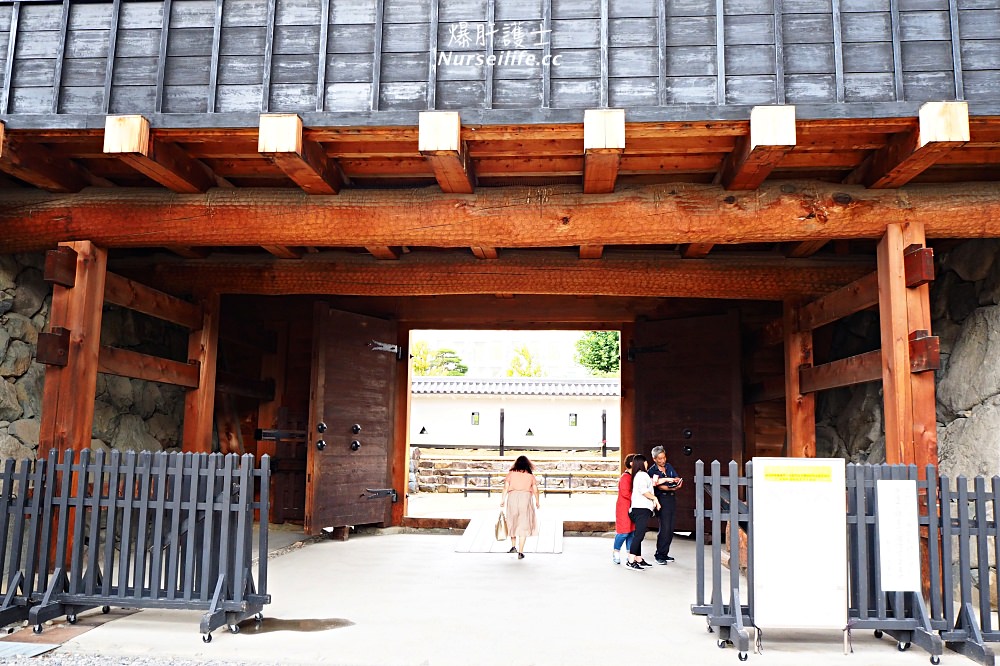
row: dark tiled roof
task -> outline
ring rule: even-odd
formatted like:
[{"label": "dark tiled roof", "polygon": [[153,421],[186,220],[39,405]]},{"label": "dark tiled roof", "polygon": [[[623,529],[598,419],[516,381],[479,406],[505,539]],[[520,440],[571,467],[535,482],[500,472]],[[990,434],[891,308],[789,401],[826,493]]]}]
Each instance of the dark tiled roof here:
[{"label": "dark tiled roof", "polygon": [[620,380],[615,378],[609,379],[590,378],[585,379],[511,378],[488,378],[480,379],[461,376],[457,377],[446,376],[444,377],[417,377],[412,380],[411,389],[413,394],[456,394],[479,395],[525,395],[548,396],[620,396]]}]

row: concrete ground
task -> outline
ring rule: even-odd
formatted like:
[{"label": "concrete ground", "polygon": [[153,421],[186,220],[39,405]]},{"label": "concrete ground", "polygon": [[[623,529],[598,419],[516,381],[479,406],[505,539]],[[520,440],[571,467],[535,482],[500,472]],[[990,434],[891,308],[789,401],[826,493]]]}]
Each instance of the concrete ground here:
[{"label": "concrete ground", "polygon": [[[604,665],[636,661],[636,641],[643,662],[667,664],[739,664],[734,648],[719,649],[703,618],[690,615],[689,606],[694,600],[694,542],[678,537],[672,550],[677,562],[640,572],[612,565],[610,537],[566,537],[562,554],[533,554],[518,562],[512,555],[455,553],[459,535],[393,530],[352,536],[345,542],[314,540],[295,545],[304,536],[292,529],[279,529],[283,554],[270,560],[268,590],[274,598],[261,625],[245,622],[239,635],[218,629],[209,645],[197,633],[201,612],[144,610],[103,624],[64,643],[56,652],[61,655],[131,656],[273,664],[406,665]],[[926,664],[928,656],[916,647],[900,654],[891,638],[875,639],[870,631],[855,632],[852,655],[844,656],[842,631],[764,631],[763,654],[750,654],[750,663],[822,666],[829,664]],[[962,656],[946,652],[943,663],[972,663]],[[654,534],[643,544],[647,555],[652,554]],[[654,637],[662,647],[660,655],[652,647]]]}]

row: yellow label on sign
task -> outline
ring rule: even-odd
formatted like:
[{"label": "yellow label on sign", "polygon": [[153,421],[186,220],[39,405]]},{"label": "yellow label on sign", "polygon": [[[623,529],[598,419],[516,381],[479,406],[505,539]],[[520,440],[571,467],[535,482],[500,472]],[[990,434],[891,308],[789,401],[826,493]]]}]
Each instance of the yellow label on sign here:
[{"label": "yellow label on sign", "polygon": [[832,482],[832,468],[829,466],[813,466],[809,467],[789,466],[769,466],[765,468],[764,475],[765,480],[769,481],[788,482]]}]

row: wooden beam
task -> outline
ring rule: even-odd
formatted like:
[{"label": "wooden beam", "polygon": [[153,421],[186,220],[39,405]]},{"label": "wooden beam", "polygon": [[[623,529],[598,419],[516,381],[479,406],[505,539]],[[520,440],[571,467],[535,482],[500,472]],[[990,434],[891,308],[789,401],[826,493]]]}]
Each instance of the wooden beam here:
[{"label": "wooden beam", "polygon": [[104,298],[107,303],[117,305],[167,321],[175,323],[192,330],[200,329],[203,319],[202,311],[199,306],[110,272],[106,276]]},{"label": "wooden beam", "polygon": [[780,162],[782,158],[796,146],[795,106],[756,106],[751,111],[749,136],[742,139],[726,159],[720,172],[719,180],[726,190],[753,190],[759,187]]},{"label": "wooden beam", "polygon": [[915,462],[913,442],[913,409],[910,377],[909,342],[902,230],[900,224],[889,224],[884,235],[877,248],[880,328],[881,336],[886,462],[890,464],[911,464]]},{"label": "wooden beam", "polygon": [[[880,350],[875,350],[820,365],[802,368],[800,375],[802,393],[809,393],[867,382],[882,380],[882,355]],[[940,369],[940,340],[935,336],[912,336],[909,341],[910,363],[910,371],[913,377],[930,377],[933,381],[933,370]]]},{"label": "wooden beam", "polygon": [[98,365],[99,372],[120,376],[192,388],[197,388],[199,379],[199,366],[195,363],[184,363],[124,349],[102,346],[100,350]]},{"label": "wooden beam", "polygon": [[473,255],[480,259],[496,259],[498,256],[498,252],[496,248],[492,247],[471,247]]},{"label": "wooden beam", "polygon": [[[799,326],[807,330],[813,330],[854,313],[873,307],[879,303],[879,285],[877,273],[871,273],[802,307],[800,314]],[[929,248],[916,248],[903,254],[903,265],[906,287],[915,287],[926,284],[933,279],[933,251]]]},{"label": "wooden beam", "polygon": [[258,152],[268,158],[304,191],[310,194],[337,194],[342,186],[342,180],[335,161],[329,158],[321,145],[315,141],[304,138],[302,118],[295,114],[262,114],[259,121]]},{"label": "wooden beam", "polygon": [[205,247],[191,247],[180,245],[165,245],[164,248],[182,257],[190,259],[199,259],[208,257],[211,253],[209,248]]},{"label": "wooden beam", "polygon": [[0,120],[0,170],[33,186],[55,193],[69,193],[78,192],[88,185],[88,176],[80,166],[68,159],[53,152],[38,142],[19,142],[6,127],[4,122]]},{"label": "wooden beam", "polygon": [[[330,294],[380,296],[406,296],[460,294],[544,294],[780,300],[789,296],[810,296],[831,291],[869,270],[867,262],[857,264],[776,258],[740,258],[712,257],[693,262],[652,252],[608,252],[600,262],[583,262],[563,252],[511,251],[492,261],[484,262],[466,253],[412,253],[397,262],[375,261],[369,256],[343,252],[313,255],[294,262],[277,262],[236,256],[223,260],[161,262],[153,266],[137,262],[128,273],[147,283],[170,286],[171,290],[185,291],[209,284],[223,293],[272,294]],[[123,262],[116,266],[123,271],[130,267]]]},{"label": "wooden beam", "polygon": [[946,154],[970,141],[968,106],[966,102],[926,102],[919,110],[918,125],[911,130],[893,135],[882,149],[875,152],[864,162],[848,175],[844,182],[849,184],[862,183],[872,189],[899,188],[934,164]]},{"label": "wooden beam", "polygon": [[156,138],[152,135],[148,119],[140,115],[108,116],[106,120],[103,153],[114,155],[134,169],[174,192],[185,193],[201,193],[216,185],[215,178],[210,169],[201,162],[192,158],[176,145]]},{"label": "wooden beam", "polygon": [[[914,461],[921,476],[926,475],[926,465],[938,464],[935,382],[933,371],[911,375],[911,391],[913,422]],[[930,288],[928,282],[916,286],[910,285],[906,292],[907,323],[910,334],[910,353],[911,365],[924,357],[919,349],[914,349],[914,342],[931,331]],[[923,225],[916,223],[903,223],[902,228],[902,245],[907,248],[906,258],[923,254],[925,265],[929,255],[931,273],[933,276],[933,251],[928,248],[926,252],[919,252],[926,243]],[[940,347],[936,349],[938,368],[940,364]],[[934,364],[932,348],[930,365]]]},{"label": "wooden beam", "polygon": [[586,194],[609,193],[614,191],[622,154],[625,149],[625,109],[589,109],[584,111],[584,167],[583,190]]},{"label": "wooden beam", "polygon": [[792,457],[816,457],[815,406],[815,396],[804,391],[801,385],[801,370],[812,365],[813,355],[811,330],[799,330],[797,325],[798,317],[796,303],[787,299],[784,305],[785,347],[784,345],[785,369],[786,454]]},{"label": "wooden beam", "polygon": [[199,370],[199,378],[197,388],[188,391],[185,395],[185,406],[182,448],[184,452],[212,452],[212,432],[217,368],[219,317],[220,298],[218,291],[200,297],[200,302],[203,314],[203,323],[201,328],[192,332],[189,337],[188,354],[189,362],[197,363]]},{"label": "wooden beam", "polygon": [[679,246],[679,253],[682,258],[686,259],[699,258],[706,258],[715,244],[707,243],[695,243],[693,244],[683,244]]},{"label": "wooden beam", "polygon": [[286,246],[272,246],[263,246],[263,249],[276,257],[286,259],[299,259],[304,255],[304,251],[294,248]]},{"label": "wooden beam", "polygon": [[804,241],[792,244],[785,249],[785,256],[792,258],[803,258],[811,256],[817,252],[830,241],[826,239]]},{"label": "wooden beam", "polygon": [[372,245],[428,247],[501,247],[510,248],[712,243],[767,243],[844,238],[879,238],[888,220],[901,219],[924,223],[928,237],[1000,237],[1000,183],[908,187],[905,193],[811,182],[768,183],[752,193],[730,193],[710,185],[684,184],[620,187],[610,195],[585,195],[576,187],[546,187],[544,198],[533,188],[483,188],[473,196],[445,195],[434,189],[346,190],[336,197],[310,196],[292,189],[215,189],[208,195],[179,197],[159,190],[90,188],[70,199],[31,190],[0,191],[0,254],[49,249],[61,241],[92,238],[104,247],[197,247],[282,245],[293,246],[355,247]]},{"label": "wooden beam", "polygon": [[366,246],[366,250],[376,258],[382,260],[398,260],[402,253],[396,248],[385,246]]},{"label": "wooden beam", "polygon": [[475,178],[472,161],[468,153],[466,145],[461,139],[461,120],[458,112],[444,111],[426,111],[419,113],[418,121],[419,131],[418,148],[432,168],[441,190],[446,193],[473,194],[475,187]]},{"label": "wooden beam", "polygon": [[604,249],[604,245],[585,245],[580,247],[579,254],[579,259],[601,259],[603,255]]},{"label": "wooden beam", "polygon": [[71,289],[60,285],[54,285],[48,326],[52,330],[59,328],[69,331],[69,342],[65,366],[46,365],[42,404],[39,443],[40,450],[47,451],[52,448],[80,451],[90,447],[96,390],[107,257],[107,251],[87,241],[60,244],[74,251],[77,255],[74,285]]}]

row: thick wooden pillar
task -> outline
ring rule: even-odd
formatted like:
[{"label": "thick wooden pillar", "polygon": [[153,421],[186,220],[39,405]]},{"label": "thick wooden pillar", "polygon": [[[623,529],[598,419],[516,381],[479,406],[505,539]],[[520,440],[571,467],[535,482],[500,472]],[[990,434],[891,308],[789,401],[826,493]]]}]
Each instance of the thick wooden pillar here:
[{"label": "thick wooden pillar", "polygon": [[203,312],[203,323],[201,329],[190,332],[188,352],[189,362],[199,362],[199,386],[187,392],[185,399],[182,450],[186,452],[211,452],[216,378],[216,365],[218,350],[220,297],[218,293],[213,292],[199,297]]},{"label": "thick wooden pillar", "polygon": [[620,434],[621,440],[619,457],[623,461],[628,454],[639,452],[639,447],[635,437],[636,426],[635,363],[628,360],[627,351],[632,343],[634,335],[634,325],[628,324],[622,326],[620,334],[620,411]]},{"label": "thick wooden pillar", "polygon": [[391,506],[391,526],[401,525],[406,512],[406,497],[408,492],[410,451],[409,446],[409,427],[411,372],[411,365],[408,361],[410,332],[410,326],[400,324],[397,329],[397,345],[404,350],[406,361],[398,364],[396,375],[395,397],[394,404],[393,449],[389,453],[389,473],[390,487],[396,489],[400,500]]},{"label": "thick wooden pillar", "polygon": [[[914,449],[912,462],[916,464],[921,475],[925,474],[925,465],[938,463],[937,446],[935,382],[935,372],[920,372],[910,374],[913,421],[912,437]],[[906,294],[907,314],[909,337],[913,338],[915,333],[923,331],[927,335],[931,334],[931,320],[929,295],[930,285],[925,283],[919,286],[908,288]],[[926,243],[924,224],[917,222],[902,224],[903,247],[905,252],[915,246],[924,247]]]},{"label": "thick wooden pillar", "polygon": [[905,275],[903,232],[900,224],[890,224],[878,245],[877,252],[882,373],[883,386],[886,462],[892,464],[909,463],[914,462],[913,424],[913,411],[909,346],[908,299]]},{"label": "thick wooden pillar", "polygon": [[[64,350],[65,365],[46,365],[39,440],[40,453],[46,452],[51,448],[80,450],[89,449],[91,441],[100,345],[100,334],[106,277],[107,251],[88,241],[60,243],[60,248],[65,248],[75,253],[75,272],[73,278],[54,284],[48,331],[69,340]],[[53,334],[50,339],[61,337]]]},{"label": "thick wooden pillar", "polygon": [[804,367],[812,367],[813,361],[812,330],[800,330],[798,302],[785,301],[783,314],[784,336],[786,428],[786,455],[793,457],[816,457],[815,412],[815,393],[802,393],[800,370]]}]

